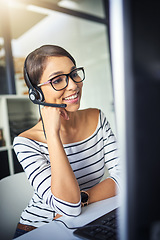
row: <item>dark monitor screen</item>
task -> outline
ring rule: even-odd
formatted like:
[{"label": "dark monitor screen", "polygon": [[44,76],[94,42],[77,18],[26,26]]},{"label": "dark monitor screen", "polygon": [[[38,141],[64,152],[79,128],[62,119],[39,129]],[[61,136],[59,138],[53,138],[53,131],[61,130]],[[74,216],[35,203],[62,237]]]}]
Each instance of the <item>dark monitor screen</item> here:
[{"label": "dark monitor screen", "polygon": [[149,1],[143,0],[110,0],[110,30],[111,52],[115,106],[118,139],[119,143],[122,161],[122,179],[123,187],[121,199],[122,206],[121,211],[122,220],[120,224],[120,232],[121,240],[156,240],[160,239],[160,149],[160,1],[156,0]]}]

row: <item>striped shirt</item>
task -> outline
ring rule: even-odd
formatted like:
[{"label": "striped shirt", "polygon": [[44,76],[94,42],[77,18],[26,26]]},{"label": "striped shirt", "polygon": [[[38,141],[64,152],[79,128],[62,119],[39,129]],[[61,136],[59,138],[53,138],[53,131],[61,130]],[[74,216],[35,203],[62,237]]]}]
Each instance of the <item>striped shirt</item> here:
[{"label": "striped shirt", "polygon": [[[26,174],[30,183],[34,189],[34,194],[28,205],[23,211],[20,219],[20,223],[38,227],[53,220],[54,216],[58,213],[62,215],[71,216],[78,216],[81,211],[81,203],[74,204],[72,203],[66,202],[54,196],[51,191],[51,168],[47,144],[26,138],[17,136],[14,140],[13,144],[16,155]],[[119,162],[116,139],[104,114],[101,110],[100,113],[97,128],[91,136],[84,140],[77,142],[66,144],[63,145],[65,151],[81,190],[86,190],[94,186],[100,182],[105,172],[105,167],[107,167],[109,175],[108,178],[112,178],[116,182],[118,187],[120,181],[119,172],[120,174]]]}]

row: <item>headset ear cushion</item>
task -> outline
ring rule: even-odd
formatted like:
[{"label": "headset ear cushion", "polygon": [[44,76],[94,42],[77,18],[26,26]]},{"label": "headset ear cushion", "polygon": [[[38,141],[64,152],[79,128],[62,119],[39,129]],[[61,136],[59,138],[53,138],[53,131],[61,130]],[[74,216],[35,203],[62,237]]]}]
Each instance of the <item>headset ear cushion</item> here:
[{"label": "headset ear cushion", "polygon": [[39,94],[38,93],[35,89],[31,88],[29,88],[29,99],[32,101],[34,101],[38,99],[39,98]]},{"label": "headset ear cushion", "polygon": [[40,88],[36,86],[35,87],[34,86],[35,90],[38,94],[37,93],[38,97],[37,100],[41,102],[42,102],[46,99],[44,99],[44,95],[41,89],[42,88]]}]

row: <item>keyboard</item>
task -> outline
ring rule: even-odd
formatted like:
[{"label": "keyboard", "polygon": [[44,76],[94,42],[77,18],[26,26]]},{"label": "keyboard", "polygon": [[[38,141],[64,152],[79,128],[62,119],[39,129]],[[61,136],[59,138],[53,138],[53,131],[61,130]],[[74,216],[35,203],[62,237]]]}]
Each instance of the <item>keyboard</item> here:
[{"label": "keyboard", "polygon": [[118,216],[117,209],[114,209],[114,210],[100,217],[86,225],[75,230],[74,233],[75,235],[84,239],[93,240],[118,240],[118,231],[117,220]]}]

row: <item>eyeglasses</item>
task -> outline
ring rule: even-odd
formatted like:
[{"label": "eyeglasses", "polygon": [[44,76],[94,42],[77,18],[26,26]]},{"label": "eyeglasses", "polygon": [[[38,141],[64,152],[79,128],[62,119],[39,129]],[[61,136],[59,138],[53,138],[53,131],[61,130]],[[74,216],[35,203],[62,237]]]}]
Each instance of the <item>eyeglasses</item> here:
[{"label": "eyeglasses", "polygon": [[56,76],[44,83],[38,84],[37,86],[39,87],[43,85],[45,85],[49,83],[50,83],[53,88],[57,91],[59,91],[64,89],[68,86],[69,76],[74,82],[78,83],[82,82],[85,78],[85,75],[84,68],[82,67],[78,68],[77,68],[73,70],[68,74],[63,74]]}]

